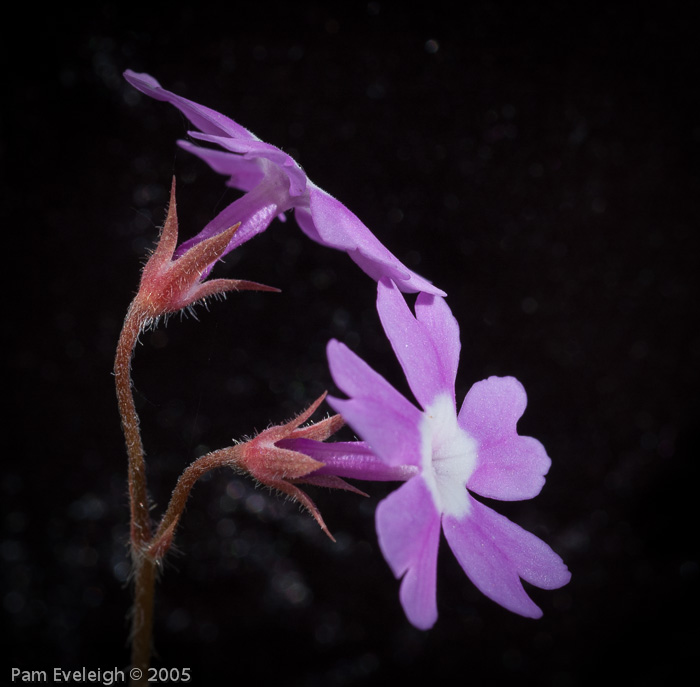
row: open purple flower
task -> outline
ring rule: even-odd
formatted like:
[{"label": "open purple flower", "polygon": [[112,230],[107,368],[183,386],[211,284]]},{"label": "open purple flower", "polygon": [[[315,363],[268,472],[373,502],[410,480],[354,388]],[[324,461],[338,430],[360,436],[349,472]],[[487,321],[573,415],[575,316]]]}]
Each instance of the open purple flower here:
[{"label": "open purple flower", "polygon": [[275,217],[283,218],[284,211],[293,209],[299,226],[309,238],[325,246],[344,251],[369,275],[376,280],[385,277],[392,279],[402,291],[446,295],[442,291],[404,266],[393,254],[388,251],[359,219],[341,203],[311,182],[298,164],[288,155],[278,148],[262,141],[249,131],[224,115],[163,89],[155,79],[148,75],[126,71],[124,75],[128,82],[142,92],[158,100],[169,102],[180,110],[200,131],[189,132],[193,138],[220,146],[216,149],[202,147],[180,140],[179,145],[204,160],[214,170],[229,177],[228,185],[246,193],[220,213],[196,236],[183,244],[178,250],[178,254],[240,222],[240,226],[224,252],[229,252],[267,228]]},{"label": "open purple flower", "polygon": [[542,589],[558,589],[570,580],[570,572],[548,545],[475,499],[470,492],[492,499],[521,501],[538,495],[551,462],[538,440],[517,435],[516,424],[526,408],[526,393],[517,379],[492,377],[471,387],[458,414],[455,401],[455,381],[460,349],[459,328],[444,299],[423,293],[417,296],[415,317],[393,283],[383,279],[378,286],[377,308],[385,330],[422,412],[344,345],[334,340],[327,345],[330,370],[337,385],[350,399],[327,398],[329,403],[369,445],[373,451],[388,467],[413,466],[414,475],[378,505],[376,523],[380,547],[395,575],[403,578],[399,597],[409,620],[418,628],[429,629],[437,619],[436,590],[436,566],[441,527],[451,548],[469,578],[486,596],[514,612],[534,619],[543,614],[523,589],[521,578]]}]

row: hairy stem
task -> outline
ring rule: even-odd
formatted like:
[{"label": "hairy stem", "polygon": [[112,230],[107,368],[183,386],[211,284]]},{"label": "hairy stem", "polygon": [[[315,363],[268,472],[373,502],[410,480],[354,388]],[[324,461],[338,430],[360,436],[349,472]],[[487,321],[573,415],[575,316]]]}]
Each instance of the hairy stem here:
[{"label": "hairy stem", "polygon": [[146,685],[151,653],[155,583],[158,564],[171,545],[175,529],[183,512],[188,496],[197,480],[212,469],[226,465],[233,466],[237,464],[239,451],[236,446],[212,452],[194,461],[180,477],[155,536],[152,535],[143,445],[132,390],[131,363],[136,342],[148,319],[135,300],[129,308],[118,343],[114,369],[116,390],[123,431],[127,445],[132,570],[134,589],[134,599],[131,617],[131,666],[141,671],[141,679],[132,679],[132,685]]},{"label": "hairy stem", "polygon": [[152,646],[153,617],[156,573],[156,562],[150,557],[138,554],[134,555],[132,549],[132,557],[134,568],[134,602],[132,610],[131,649],[131,666],[140,670],[139,677],[132,673],[131,687],[145,687],[148,683],[148,675]]},{"label": "hairy stem", "polygon": [[189,465],[181,475],[173,491],[166,511],[152,539],[148,552],[149,556],[158,562],[167,552],[172,542],[175,530],[183,513],[189,495],[196,482],[205,474],[214,469],[225,466],[234,467],[238,464],[239,450],[237,446],[215,451],[199,458]]},{"label": "hairy stem", "polygon": [[146,319],[132,303],[127,314],[118,344],[114,370],[117,396],[123,431],[126,442],[128,458],[128,477],[130,504],[132,549],[140,550],[150,540],[151,530],[145,468],[144,452],[139,427],[139,420],[135,407],[132,390],[131,371],[131,360],[136,342]]},{"label": "hairy stem", "polygon": [[142,670],[142,680],[133,680],[133,685],[146,684],[148,667],[150,662],[155,576],[155,562],[145,554],[151,540],[151,528],[143,446],[132,392],[131,361],[135,345],[147,319],[133,302],[127,314],[118,344],[114,369],[116,390],[123,431],[126,442],[128,458],[128,477],[130,508],[130,532],[134,587],[134,605],[132,611],[131,643],[132,649],[132,667]]}]

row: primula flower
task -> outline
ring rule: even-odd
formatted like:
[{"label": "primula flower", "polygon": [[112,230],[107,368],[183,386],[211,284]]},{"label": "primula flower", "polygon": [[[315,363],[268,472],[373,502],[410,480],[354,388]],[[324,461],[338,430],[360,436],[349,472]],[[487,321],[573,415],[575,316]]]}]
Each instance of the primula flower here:
[{"label": "primula flower", "polygon": [[377,306],[382,323],[422,412],[344,345],[334,340],[327,345],[331,372],[337,385],[350,399],[327,398],[329,403],[389,468],[409,470],[406,483],[379,504],[375,517],[380,547],[395,575],[403,578],[399,597],[409,620],[418,628],[428,629],[437,621],[436,590],[436,566],[441,527],[453,552],[470,580],[488,597],[514,612],[534,619],[543,614],[524,590],[520,578],[542,589],[558,589],[571,579],[567,567],[548,545],[474,498],[470,492],[492,499],[521,501],[538,495],[551,462],[538,440],[517,435],[516,424],[526,408],[526,395],[521,384],[513,377],[491,377],[472,386],[458,414],[455,401],[455,383],[460,347],[458,324],[443,299],[422,293],[417,296],[415,317],[399,292],[389,280],[379,282]]},{"label": "primula flower", "polygon": [[126,71],[124,75],[128,82],[140,91],[158,100],[169,102],[180,110],[199,130],[189,132],[193,138],[220,146],[224,150],[200,147],[181,140],[178,145],[204,160],[214,170],[229,177],[228,185],[247,193],[222,211],[199,234],[182,245],[178,251],[184,251],[202,241],[218,234],[240,221],[240,226],[226,247],[225,254],[266,229],[275,217],[283,218],[283,212],[293,209],[299,226],[309,238],[325,246],[344,251],[369,275],[376,280],[385,277],[391,278],[402,291],[445,295],[443,291],[410,270],[385,248],[363,223],[341,203],[310,181],[300,166],[288,155],[278,148],[262,141],[249,131],[224,115],[163,89],[152,76]]}]

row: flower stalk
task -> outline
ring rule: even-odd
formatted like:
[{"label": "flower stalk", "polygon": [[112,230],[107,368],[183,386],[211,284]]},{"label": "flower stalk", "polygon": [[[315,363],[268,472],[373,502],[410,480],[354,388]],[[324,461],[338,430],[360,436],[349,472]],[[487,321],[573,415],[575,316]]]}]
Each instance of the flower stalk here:
[{"label": "flower stalk", "polygon": [[[147,319],[136,309],[130,306],[118,343],[114,371],[119,410],[127,448],[130,515],[130,533],[132,569],[134,584],[134,599],[131,620],[132,667],[141,669],[142,676],[146,676],[150,659],[155,580],[155,562],[143,554],[151,539],[151,529],[144,452],[132,390],[131,371],[131,361],[136,343]],[[133,680],[134,685],[147,684],[141,680]]]},{"label": "flower stalk", "polygon": [[229,279],[205,280],[214,264],[222,255],[238,225],[195,244],[178,257],[174,258],[178,240],[178,225],[175,194],[175,182],[173,178],[168,213],[157,246],[144,267],[138,292],[129,307],[118,342],[114,367],[115,384],[119,411],[127,449],[130,514],[130,544],[134,585],[131,638],[132,646],[132,667],[139,668],[145,681],[150,660],[154,593],[157,565],[168,548],[161,536],[160,549],[153,547],[152,533],[144,451],[133,393],[131,364],[136,344],[141,333],[160,319],[214,295],[223,295],[229,291],[250,290],[277,291],[273,288],[253,282]]},{"label": "flower stalk", "polygon": [[328,536],[332,538],[316,506],[295,483],[302,482],[358,491],[334,475],[312,476],[325,464],[293,449],[278,446],[276,442],[300,440],[323,442],[344,424],[338,415],[301,428],[325,398],[325,393],[305,411],[286,424],[269,428],[250,441],[212,452],[194,461],[179,478],[164,515],[154,533],[151,521],[144,450],[133,393],[131,370],[135,347],[141,333],[158,322],[161,317],[192,306],[195,302],[234,290],[278,290],[254,282],[226,279],[205,280],[214,264],[222,255],[239,225],[194,244],[176,257],[178,227],[175,197],[175,183],[173,179],[168,214],[157,246],[144,267],[139,289],[127,312],[117,347],[114,370],[118,406],[127,449],[130,514],[130,546],[134,592],[134,600],[131,618],[131,666],[140,670],[140,678],[131,680],[133,685],[146,685],[150,662],[155,588],[158,568],[172,544],[175,532],[192,488],[202,475],[220,467],[229,467],[248,473],[261,483],[284,493],[299,501],[313,516]]}]

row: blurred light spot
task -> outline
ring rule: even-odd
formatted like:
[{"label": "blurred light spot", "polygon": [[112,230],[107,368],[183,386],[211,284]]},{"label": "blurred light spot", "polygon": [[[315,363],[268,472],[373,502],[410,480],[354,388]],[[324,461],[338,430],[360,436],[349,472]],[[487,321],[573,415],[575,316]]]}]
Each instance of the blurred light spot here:
[{"label": "blurred light spot", "polygon": [[130,566],[128,562],[122,561],[113,566],[113,570],[112,571],[115,578],[120,582],[125,582],[128,578],[130,570]]},{"label": "blurred light spot", "polygon": [[263,512],[265,508],[265,498],[260,494],[251,494],[246,500],[245,505],[247,510],[251,513],[259,514]]}]

